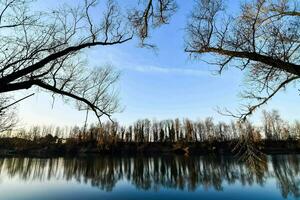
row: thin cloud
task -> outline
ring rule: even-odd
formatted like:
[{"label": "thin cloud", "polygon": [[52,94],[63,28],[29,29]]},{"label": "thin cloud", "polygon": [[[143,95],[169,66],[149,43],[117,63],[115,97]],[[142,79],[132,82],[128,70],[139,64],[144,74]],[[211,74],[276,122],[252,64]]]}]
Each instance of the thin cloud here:
[{"label": "thin cloud", "polygon": [[[189,68],[184,66],[182,67],[169,67],[150,65],[145,65],[136,63],[132,63],[132,58],[129,57],[126,53],[118,51],[115,51],[111,50],[114,52],[107,52],[103,53],[107,59],[105,63],[107,63],[111,64],[115,66],[121,70],[128,70],[143,73],[151,73],[176,75],[193,76],[212,76],[212,71],[204,69],[201,69],[201,67],[197,68]],[[99,64],[98,60],[99,56],[98,54],[94,54],[94,59],[91,60],[97,60],[97,64]]]},{"label": "thin cloud", "polygon": [[204,76],[211,75],[211,72],[197,69],[187,68],[172,68],[168,67],[150,66],[133,66],[129,67],[125,67],[126,69],[143,73],[151,73],[170,74],[183,75],[190,76]]}]

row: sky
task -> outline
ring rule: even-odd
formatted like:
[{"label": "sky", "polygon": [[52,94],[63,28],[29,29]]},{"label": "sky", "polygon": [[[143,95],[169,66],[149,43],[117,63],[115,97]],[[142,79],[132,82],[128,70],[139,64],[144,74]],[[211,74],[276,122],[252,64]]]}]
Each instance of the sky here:
[{"label": "sky", "polygon": [[[120,81],[117,86],[123,108],[123,112],[115,114],[112,117],[122,124],[129,124],[139,119],[147,118],[152,119],[188,118],[196,120],[211,116],[217,121],[229,121],[233,118],[219,115],[216,107],[227,108],[233,110],[239,108],[245,101],[239,97],[239,93],[245,85],[243,73],[231,67],[221,75],[216,75],[217,66],[209,65],[202,61],[191,59],[188,54],[184,52],[184,46],[186,21],[193,4],[192,0],[189,4],[184,1],[178,1],[178,11],[173,17],[169,25],[164,26],[151,33],[150,41],[158,47],[156,51],[139,47],[137,41],[133,40],[121,45],[109,47],[100,47],[89,49],[86,53],[91,67],[100,67],[109,64],[121,71]],[[57,97],[53,105],[51,94],[40,92],[18,105],[18,113],[20,121],[20,126],[29,126],[38,124],[66,126],[83,125],[85,117],[85,112],[77,111],[73,104],[65,104]],[[296,88],[291,87],[275,96],[263,109],[269,110],[274,109],[278,110],[284,119],[291,121],[297,119],[300,108],[298,104],[299,92]],[[38,1],[38,9],[46,9],[57,6],[57,1]],[[239,5],[236,0],[232,0],[228,2],[233,13]],[[260,124],[261,114],[261,109],[250,120]],[[96,121],[95,117],[90,113],[89,122]],[[25,95],[29,91],[20,91],[17,96]],[[60,2],[73,3],[76,1],[65,0]]]}]

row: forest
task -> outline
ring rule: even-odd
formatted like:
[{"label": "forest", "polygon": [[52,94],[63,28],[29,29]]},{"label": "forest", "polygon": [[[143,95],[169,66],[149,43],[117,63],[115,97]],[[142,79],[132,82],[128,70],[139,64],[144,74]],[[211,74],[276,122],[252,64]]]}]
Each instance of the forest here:
[{"label": "forest", "polygon": [[277,110],[271,111],[263,111],[262,125],[258,126],[248,121],[243,122],[239,121],[233,121],[230,123],[218,122],[214,122],[213,118],[209,117],[203,120],[194,121],[187,119],[161,120],[163,121],[145,119],[139,120],[128,126],[121,125],[117,122],[108,121],[100,125],[89,125],[69,127],[41,126],[34,126],[28,129],[22,129],[15,131],[8,131],[0,137],[0,141],[1,153],[7,155],[17,153],[41,155],[50,154],[59,155],[85,153],[131,154],[149,154],[166,153],[183,154],[187,155],[194,154],[223,154],[244,155],[247,151],[247,159],[251,156],[255,158],[259,154],[265,153],[269,154],[278,153],[296,153],[300,151],[300,145],[298,141],[300,136],[300,122],[289,123],[283,120]]}]

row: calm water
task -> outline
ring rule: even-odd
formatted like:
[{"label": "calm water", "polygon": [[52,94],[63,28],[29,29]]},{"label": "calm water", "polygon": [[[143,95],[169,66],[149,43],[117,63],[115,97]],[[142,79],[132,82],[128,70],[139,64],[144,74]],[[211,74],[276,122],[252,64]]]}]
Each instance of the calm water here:
[{"label": "calm water", "polygon": [[180,199],[253,199],[257,200],[278,199],[300,199],[300,156],[290,155],[268,157],[266,163],[250,168],[246,165],[235,161],[230,157],[146,157],[136,157],[66,158],[40,159],[32,158],[0,158],[0,200],[38,200],[86,199],[90,200],[99,199],[169,199],[173,200]]}]

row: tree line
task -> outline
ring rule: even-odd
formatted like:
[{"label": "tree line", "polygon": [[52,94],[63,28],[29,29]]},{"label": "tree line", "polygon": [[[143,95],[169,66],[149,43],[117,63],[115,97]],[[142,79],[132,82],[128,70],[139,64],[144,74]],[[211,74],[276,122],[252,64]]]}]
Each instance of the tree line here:
[{"label": "tree line", "polygon": [[230,123],[216,122],[210,116],[202,120],[198,120],[194,121],[189,119],[184,119],[154,120],[144,119],[138,120],[131,125],[127,126],[122,125],[118,122],[114,122],[108,121],[100,125],[92,124],[88,126],[61,127],[49,126],[34,126],[26,130],[25,129],[7,132],[1,137],[16,137],[36,141],[41,138],[50,137],[63,139],[75,142],[92,142],[99,145],[114,144],[121,142],[126,143],[149,143],[153,142],[160,143],[185,143],[208,142],[216,141],[221,142],[234,140],[242,138],[247,138],[253,141],[259,141],[263,139],[268,140],[297,140],[300,136],[300,121],[296,121],[292,123],[288,123],[282,119],[277,111],[263,111],[262,124],[259,126],[247,121],[243,122],[239,121],[231,121]]}]

